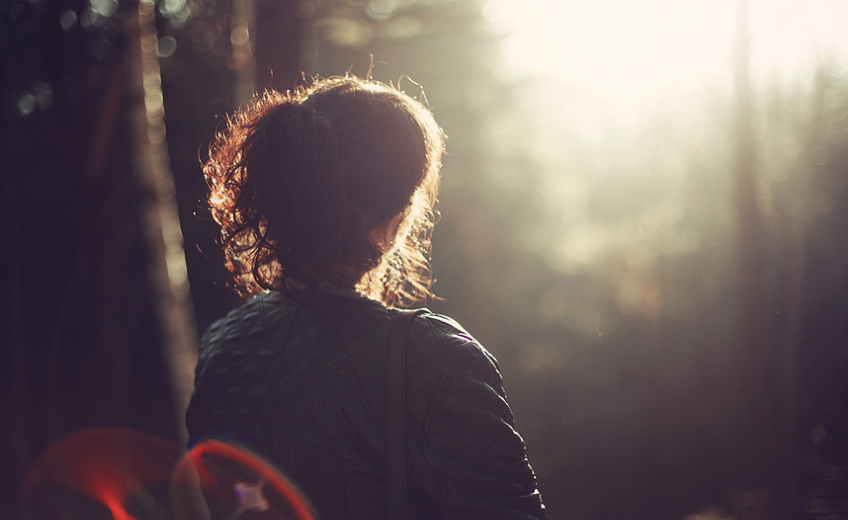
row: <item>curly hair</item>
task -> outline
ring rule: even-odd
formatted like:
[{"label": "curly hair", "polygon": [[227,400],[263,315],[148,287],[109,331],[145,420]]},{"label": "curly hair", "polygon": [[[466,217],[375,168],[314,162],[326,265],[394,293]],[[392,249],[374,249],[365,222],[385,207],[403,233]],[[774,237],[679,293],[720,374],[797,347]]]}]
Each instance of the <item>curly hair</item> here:
[{"label": "curly hair", "polygon": [[[437,216],[434,210],[445,137],[427,107],[393,87],[378,82],[347,76],[315,80],[311,85],[284,93],[268,90],[226,120],[226,127],[214,139],[202,168],[210,191],[208,201],[214,219],[220,225],[225,264],[234,275],[238,292],[244,296],[265,290],[296,291],[314,289],[325,282],[351,287],[390,306],[407,305],[432,295],[429,263],[430,237]],[[401,215],[395,240],[387,244],[374,239],[374,230],[389,219]]]}]

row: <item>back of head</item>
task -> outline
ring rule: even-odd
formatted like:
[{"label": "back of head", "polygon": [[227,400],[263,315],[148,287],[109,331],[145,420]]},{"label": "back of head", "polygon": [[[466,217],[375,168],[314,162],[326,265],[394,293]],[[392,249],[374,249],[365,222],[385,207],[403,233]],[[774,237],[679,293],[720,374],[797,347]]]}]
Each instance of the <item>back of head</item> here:
[{"label": "back of head", "polygon": [[[414,301],[429,295],[428,251],[444,136],[426,107],[390,86],[349,76],[314,81],[311,86],[287,93],[267,92],[229,119],[226,128],[213,143],[203,169],[210,189],[209,202],[214,218],[221,227],[226,260],[242,294],[255,293],[267,288],[285,291],[313,289],[326,282],[355,288],[390,305]],[[393,245],[374,238],[374,229],[398,214],[402,215]]]}]

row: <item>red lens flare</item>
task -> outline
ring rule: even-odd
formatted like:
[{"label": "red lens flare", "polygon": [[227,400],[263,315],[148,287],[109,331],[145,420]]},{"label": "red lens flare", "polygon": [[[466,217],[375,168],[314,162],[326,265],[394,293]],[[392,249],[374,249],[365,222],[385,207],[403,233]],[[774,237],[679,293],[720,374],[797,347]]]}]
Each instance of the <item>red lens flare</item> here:
[{"label": "red lens flare", "polygon": [[314,516],[310,506],[297,487],[270,464],[257,455],[244,448],[213,440],[208,440],[198,444],[181,460],[172,477],[172,505],[178,520],[195,520],[204,518],[234,518],[288,520],[312,520]]},{"label": "red lens flare", "polygon": [[[78,504],[71,507],[65,501],[68,495],[57,491],[63,486],[88,496],[108,508],[114,520],[138,520],[126,510],[127,502],[147,485],[156,482],[167,482],[173,469],[181,454],[181,449],[176,443],[145,433],[122,428],[96,428],[73,433],[52,444],[40,457],[28,473],[23,488],[23,506],[24,518],[42,517],[58,518],[67,517],[69,510],[85,515]],[[39,513],[33,512],[34,506],[39,506]]]},{"label": "red lens flare", "polygon": [[40,457],[28,473],[23,487],[22,506],[23,519],[30,520],[236,520],[312,520],[314,516],[310,505],[297,488],[272,465],[245,448],[212,440],[202,442],[185,454],[176,443],[149,434],[121,428],[96,428],[73,433],[52,444]]}]

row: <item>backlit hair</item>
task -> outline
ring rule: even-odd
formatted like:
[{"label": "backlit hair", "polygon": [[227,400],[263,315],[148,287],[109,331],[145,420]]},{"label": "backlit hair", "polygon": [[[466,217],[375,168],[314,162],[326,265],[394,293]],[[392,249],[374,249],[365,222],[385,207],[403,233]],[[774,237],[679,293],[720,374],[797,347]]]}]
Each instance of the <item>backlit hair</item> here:
[{"label": "backlit hair", "polygon": [[[354,77],[337,77],[315,80],[311,85],[286,93],[267,91],[228,119],[225,130],[216,135],[202,168],[210,191],[208,201],[214,220],[220,225],[225,261],[242,296],[272,289],[290,292],[294,289],[317,288],[322,280],[349,287],[389,305],[409,304],[432,295],[429,265],[430,236],[435,220],[433,209],[438,191],[440,163],[444,147],[444,136],[427,107],[391,86]],[[371,232],[384,221],[402,212],[403,216],[393,245],[374,240]]]}]

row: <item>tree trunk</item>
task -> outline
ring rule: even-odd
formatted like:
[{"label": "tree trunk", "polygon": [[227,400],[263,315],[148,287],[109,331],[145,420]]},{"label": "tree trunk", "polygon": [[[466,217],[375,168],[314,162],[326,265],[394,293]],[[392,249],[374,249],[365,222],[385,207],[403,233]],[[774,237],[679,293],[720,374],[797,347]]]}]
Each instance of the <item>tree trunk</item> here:
[{"label": "tree trunk", "polygon": [[283,92],[289,89],[301,78],[302,73],[310,71],[304,70],[303,53],[304,25],[298,15],[298,0],[253,0],[254,31],[254,53],[256,64],[256,86],[260,91],[270,87]]},{"label": "tree trunk", "polygon": [[764,253],[762,223],[756,195],[756,155],[752,124],[751,87],[749,77],[748,0],[740,0],[738,4],[737,35],[735,61],[736,121],[736,152],[734,198],[737,244],[737,285],[738,289],[736,335],[736,380],[740,403],[739,414],[741,439],[737,447],[740,451],[739,485],[745,488],[745,496],[757,498],[739,506],[754,515],[767,506],[768,494],[761,489],[766,486],[770,477],[768,465],[770,452],[773,444],[773,404],[767,386],[772,361],[766,348],[764,321]]}]

